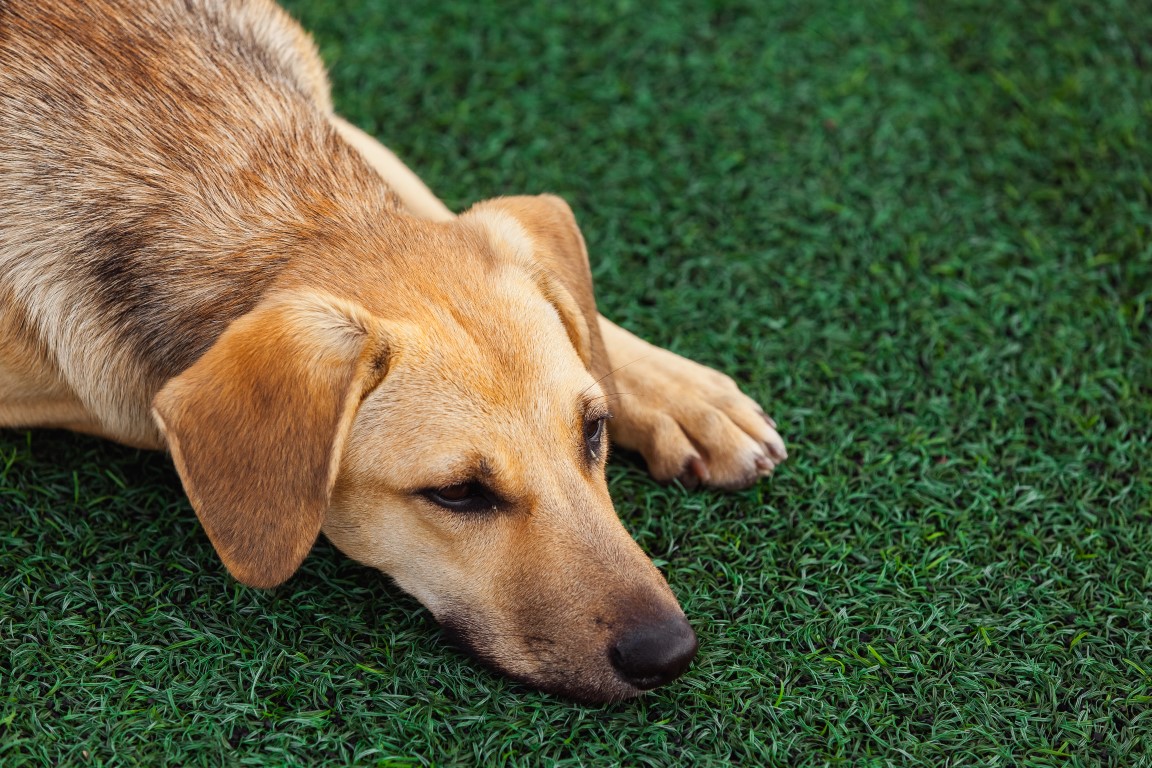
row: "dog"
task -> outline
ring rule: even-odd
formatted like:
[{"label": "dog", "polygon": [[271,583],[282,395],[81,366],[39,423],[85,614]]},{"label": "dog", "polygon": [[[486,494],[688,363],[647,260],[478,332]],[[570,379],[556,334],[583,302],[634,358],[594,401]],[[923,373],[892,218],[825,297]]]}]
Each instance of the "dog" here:
[{"label": "dog", "polygon": [[774,422],[726,376],[649,344],[598,315],[584,241],[569,205],[549,195],[493,198],[455,216],[393,153],[334,113],[323,66],[309,36],[270,0],[0,0],[0,428],[64,428],[170,454],[191,504],[227,570],[247,586],[274,588],[294,574],[321,532],[349,557],[389,574],[481,661],[536,688],[591,703],[624,699],[677,678],[695,656],[698,641],[663,576],[628,534],[614,511],[603,473],[609,442],[642,453],[654,478],[729,489],[750,486],[787,457]]}]

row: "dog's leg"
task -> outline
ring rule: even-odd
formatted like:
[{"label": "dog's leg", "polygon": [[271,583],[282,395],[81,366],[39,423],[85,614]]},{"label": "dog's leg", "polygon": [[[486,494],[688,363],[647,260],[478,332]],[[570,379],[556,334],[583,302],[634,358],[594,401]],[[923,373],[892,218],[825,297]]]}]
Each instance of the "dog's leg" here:
[{"label": "dog's leg", "polygon": [[[756,402],[744,395],[730,377],[648,343],[600,316],[599,323],[619,397],[615,398],[615,417],[610,428],[616,444],[642,453],[654,478],[665,481],[679,479],[690,486],[699,484],[730,489],[746,487],[769,473],[788,456],[783,442],[771,421]],[[407,209],[416,215],[435,220],[453,219],[453,214],[408,167],[372,137],[338,117],[333,119],[338,132],[355,147],[397,193]]]},{"label": "dog's leg", "polygon": [[743,394],[730,377],[644,341],[601,316],[600,325],[619,395],[611,428],[615,443],[643,454],[654,477],[664,481],[679,479],[690,487],[699,484],[728,489],[747,487],[769,473],[788,456],[774,423],[755,401]]}]

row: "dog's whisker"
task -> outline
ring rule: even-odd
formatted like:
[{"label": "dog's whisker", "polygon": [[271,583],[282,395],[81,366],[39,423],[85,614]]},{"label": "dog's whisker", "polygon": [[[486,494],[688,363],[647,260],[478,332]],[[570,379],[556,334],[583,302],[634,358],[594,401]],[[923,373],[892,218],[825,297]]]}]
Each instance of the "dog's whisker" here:
[{"label": "dog's whisker", "polygon": [[613,369],[597,379],[591,384],[586,387],[581,393],[582,395],[594,386],[598,384],[610,376],[629,366],[646,359],[650,355],[646,355],[619,366]]},{"label": "dog's whisker", "polygon": [[592,398],[592,401],[601,400],[601,399],[605,400],[613,398],[617,398],[625,396],[635,396],[634,393],[616,392],[618,393],[612,393],[599,395]]}]

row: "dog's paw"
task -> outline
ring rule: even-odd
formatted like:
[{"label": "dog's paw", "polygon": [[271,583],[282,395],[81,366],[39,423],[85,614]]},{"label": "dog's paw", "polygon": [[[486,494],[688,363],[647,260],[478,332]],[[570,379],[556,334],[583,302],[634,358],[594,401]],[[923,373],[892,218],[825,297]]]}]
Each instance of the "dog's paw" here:
[{"label": "dog's paw", "polygon": [[616,443],[642,453],[654,478],[667,482],[677,478],[688,487],[703,485],[725,489],[746,488],[770,473],[788,456],[774,421],[726,375],[642,341],[646,350],[629,345],[635,358],[620,365],[613,375],[619,395],[611,428]]}]

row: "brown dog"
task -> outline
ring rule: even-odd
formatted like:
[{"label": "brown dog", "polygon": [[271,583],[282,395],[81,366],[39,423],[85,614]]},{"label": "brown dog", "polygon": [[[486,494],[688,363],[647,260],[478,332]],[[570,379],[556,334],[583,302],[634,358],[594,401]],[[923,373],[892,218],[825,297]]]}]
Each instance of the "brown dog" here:
[{"label": "brown dog", "polygon": [[307,35],[269,0],[6,0],[0,14],[0,426],[68,428],[171,453],[193,507],[228,570],[244,583],[269,588],[292,576],[321,530],[345,553],[390,575],[486,662],[534,686],[591,701],[628,697],[680,675],[696,652],[696,639],[662,576],[625,531],[614,512],[604,478],[607,418],[617,444],[642,452],[657,479],[683,478],[725,488],[749,486],[786,456],[771,420],[725,376],[647,344],[597,315],[583,240],[568,205],[554,196],[497,198],[455,217],[386,148],[334,116],[321,64]]}]

